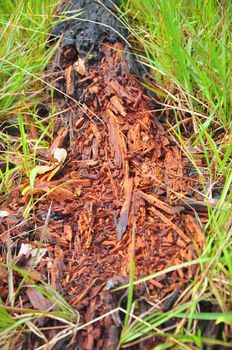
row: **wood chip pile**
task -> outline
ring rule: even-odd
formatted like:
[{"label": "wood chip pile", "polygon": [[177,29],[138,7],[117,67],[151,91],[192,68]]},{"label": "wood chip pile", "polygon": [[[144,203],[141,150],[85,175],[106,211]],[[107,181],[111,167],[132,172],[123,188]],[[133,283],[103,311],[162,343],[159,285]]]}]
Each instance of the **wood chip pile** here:
[{"label": "wood chip pile", "polygon": [[[111,42],[105,40],[101,45],[103,57],[98,65],[92,66],[78,56],[73,47],[71,56],[69,46],[61,48],[53,63],[53,77],[50,82],[57,88],[54,101],[59,114],[55,126],[57,136],[46,153],[40,154],[40,158],[54,163],[54,152],[63,148],[67,154],[63,160],[58,160],[59,168],[54,172],[54,166],[43,173],[37,173],[32,191],[22,192],[29,183],[27,179],[19,188],[14,190],[4,208],[12,214],[1,222],[0,242],[6,248],[7,231],[11,230],[11,238],[19,247],[22,243],[45,249],[44,254],[31,274],[34,279],[47,281],[55,289],[64,296],[67,301],[81,313],[81,322],[88,322],[111,308],[119,305],[119,299],[115,300],[110,290],[116,286],[128,282],[131,260],[134,255],[136,269],[134,278],[139,279],[177,264],[190,261],[197,258],[204,245],[204,237],[191,212],[187,210],[180,198],[184,196],[191,197],[193,182],[187,175],[180,149],[165,131],[165,126],[158,121],[151,99],[142,87],[140,82],[129,70],[125,55],[125,46],[121,41]],[[194,266],[183,269],[179,269],[135,286],[135,295],[154,301],[166,298],[178,289],[184,288],[195,272]],[[100,327],[90,326],[80,341],[84,349],[93,349],[114,348],[112,339],[105,340],[115,324],[110,316],[100,322]],[[32,193],[34,203],[29,220],[23,223],[22,214],[31,199]],[[28,256],[15,254],[15,263],[26,269]],[[0,288],[0,297],[7,297],[7,282],[3,277]],[[24,295],[23,302],[25,306],[31,303],[29,292]],[[2,250],[2,260],[6,259],[6,254]],[[132,234],[136,236],[133,248]],[[79,103],[75,101],[79,93]],[[15,283],[21,279],[16,276]],[[46,217],[50,210],[50,218]]]}]

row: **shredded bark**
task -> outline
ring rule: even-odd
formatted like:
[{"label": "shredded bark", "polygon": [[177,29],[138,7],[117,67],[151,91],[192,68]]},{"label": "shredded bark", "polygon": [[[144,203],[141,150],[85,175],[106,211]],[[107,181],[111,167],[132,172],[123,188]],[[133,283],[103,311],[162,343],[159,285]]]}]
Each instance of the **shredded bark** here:
[{"label": "shredded bark", "polygon": [[[70,55],[70,45],[65,41],[51,66],[53,70],[53,77],[51,81],[56,88],[55,101],[56,107],[60,114],[56,121],[56,137],[46,155],[51,156],[58,147],[65,148],[68,154],[58,173],[51,179],[48,173],[37,175],[34,185],[33,194],[34,207],[29,220],[23,223],[22,212],[31,199],[31,191],[22,194],[22,189],[29,185],[26,179],[20,187],[14,190],[4,208],[12,213],[13,219],[10,223],[8,218],[2,221],[0,238],[2,245],[6,245],[6,232],[10,227],[12,238],[19,236],[18,243],[26,243],[37,246],[39,241],[43,238],[42,247],[47,248],[47,254],[41,258],[34,270],[42,280],[48,282],[74,307],[80,311],[82,323],[88,322],[120,304],[122,293],[116,294],[110,292],[114,287],[128,282],[132,244],[132,227],[135,227],[135,280],[144,277],[174,265],[195,259],[204,246],[204,236],[194,218],[181,204],[179,198],[191,195],[192,181],[186,175],[185,168],[180,149],[159,126],[152,112],[152,101],[128,66],[124,43],[116,37],[110,40],[103,35],[103,40],[96,39],[99,55],[91,66],[91,60],[80,62],[82,55]],[[135,297],[142,296],[150,301],[161,300],[169,295],[182,290],[197,270],[191,266],[168,273],[135,286]],[[109,316],[90,327],[74,340],[66,349],[115,349],[118,341],[120,324]],[[27,288],[24,298],[34,306],[38,305],[39,297],[32,289]],[[5,298],[6,277],[2,272],[3,277],[0,288],[0,297]],[[44,235],[44,224],[51,204],[51,211],[48,224]],[[45,309],[46,301],[42,299],[42,308]],[[162,301],[160,307],[168,307]],[[81,38],[78,33],[76,39]]]}]

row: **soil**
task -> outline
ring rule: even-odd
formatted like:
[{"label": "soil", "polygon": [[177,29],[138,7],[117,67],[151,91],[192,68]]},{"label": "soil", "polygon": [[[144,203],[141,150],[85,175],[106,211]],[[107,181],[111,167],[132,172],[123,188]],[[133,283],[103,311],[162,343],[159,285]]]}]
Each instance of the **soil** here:
[{"label": "soil", "polygon": [[[96,1],[72,1],[68,11],[85,7],[87,22],[72,19],[53,29],[52,36],[63,35],[58,52],[48,69],[51,78],[48,82],[57,88],[53,101],[59,114],[55,121],[54,141],[46,152],[40,152],[40,158],[52,162],[54,151],[61,148],[67,150],[67,157],[53,176],[52,170],[37,176],[34,184],[33,197],[35,204],[28,220],[23,220],[23,211],[30,201],[32,192],[21,192],[28,184],[27,178],[14,190],[2,208],[10,213],[10,217],[1,221],[1,246],[6,247],[6,236],[9,229],[14,243],[15,263],[27,270],[27,257],[18,254],[21,243],[38,247],[46,229],[45,238],[42,245],[46,252],[33,271],[36,280],[47,281],[81,314],[81,325],[121,305],[125,307],[126,289],[116,293],[111,291],[117,286],[128,282],[131,260],[135,260],[135,280],[175,265],[197,258],[204,245],[204,236],[192,213],[180,198],[191,197],[194,179],[187,176],[187,168],[179,147],[166,133],[167,125],[160,123],[154,113],[154,105],[134,73],[142,71],[135,61],[128,63],[128,49],[121,35],[127,35],[114,15]],[[140,311],[149,309],[149,302],[158,303],[157,309],[169,309],[197,270],[193,266],[173,271],[135,286],[134,298],[138,300]],[[108,316],[89,326],[74,338],[57,344],[55,349],[117,349],[123,315],[115,313],[114,317]],[[29,291],[23,293],[15,305],[34,306]],[[134,347],[149,350],[159,339],[152,339]],[[7,283],[2,279],[0,289],[0,294],[3,299],[7,297]],[[6,259],[5,248],[2,251],[2,259]],[[20,277],[15,275],[15,284],[19,283]],[[45,107],[51,110],[52,101]],[[106,27],[89,21],[104,23]],[[110,8],[113,12],[115,7],[110,3]]]}]

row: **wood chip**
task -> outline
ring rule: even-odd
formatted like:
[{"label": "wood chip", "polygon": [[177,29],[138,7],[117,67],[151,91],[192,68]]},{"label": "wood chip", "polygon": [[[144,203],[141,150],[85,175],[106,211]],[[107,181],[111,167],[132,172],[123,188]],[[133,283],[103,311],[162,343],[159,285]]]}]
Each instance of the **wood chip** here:
[{"label": "wood chip", "polygon": [[176,225],[168,218],[158,210],[157,210],[153,207],[151,207],[150,210],[166,224],[171,227],[172,227],[174,231],[178,233],[178,235],[182,238],[184,242],[189,243],[191,241],[189,237]]},{"label": "wood chip", "polygon": [[117,234],[117,239],[121,239],[127,228],[128,222],[129,213],[131,204],[131,201],[133,189],[133,183],[134,179],[132,178],[130,178],[126,180],[126,185],[124,181],[124,188],[126,189],[125,198],[125,202],[124,202],[121,210],[120,215],[119,221],[116,228]]},{"label": "wood chip", "polygon": [[72,65],[69,66],[69,67],[65,69],[66,86],[66,93],[69,95],[73,95],[74,93],[74,70]]},{"label": "wood chip", "polygon": [[136,193],[142,198],[144,199],[151,204],[152,204],[158,208],[162,210],[168,214],[172,215],[175,214],[174,210],[167,204],[163,202],[159,199],[157,198],[153,195],[144,193],[143,191],[138,190]]}]

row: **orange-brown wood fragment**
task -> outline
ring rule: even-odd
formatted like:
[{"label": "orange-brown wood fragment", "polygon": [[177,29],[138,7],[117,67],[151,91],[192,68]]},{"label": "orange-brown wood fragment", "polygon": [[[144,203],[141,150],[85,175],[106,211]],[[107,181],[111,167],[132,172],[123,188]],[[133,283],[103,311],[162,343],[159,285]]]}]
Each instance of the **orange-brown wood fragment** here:
[{"label": "orange-brown wood fragment", "polygon": [[200,228],[196,223],[193,218],[189,215],[187,215],[186,218],[186,223],[189,230],[195,242],[197,242],[198,246],[200,249],[201,250],[204,248],[206,240],[205,236]]},{"label": "orange-brown wood fragment", "polygon": [[131,152],[135,152],[139,150],[141,150],[142,146],[141,145],[141,132],[140,123],[134,123],[136,124],[132,125],[128,132],[127,136],[128,140],[128,150]]},{"label": "orange-brown wood fragment", "polygon": [[89,88],[89,92],[92,94],[98,94],[99,93],[99,89],[100,89],[98,85],[94,85]]},{"label": "orange-brown wood fragment", "polygon": [[150,279],[152,280],[149,280],[149,284],[150,283],[155,287],[159,289],[162,289],[163,287],[163,285],[159,282],[154,279]]},{"label": "orange-brown wood fragment", "polygon": [[94,166],[98,164],[98,161],[91,159],[87,159],[83,160],[75,160],[73,161],[74,163],[83,164],[90,166]]},{"label": "orange-brown wood fragment", "polygon": [[93,224],[96,214],[96,205],[94,201],[88,202],[85,204],[83,210],[80,214],[78,224],[78,228],[81,235],[81,240],[82,240],[84,244],[83,245],[85,249],[89,249],[91,245],[93,238],[93,232],[94,232],[93,228]]},{"label": "orange-brown wood fragment", "polygon": [[150,210],[164,222],[164,223],[173,228],[173,230],[177,232],[179,236],[183,239],[184,242],[189,243],[191,241],[189,237],[176,225],[168,218],[163,214],[159,211],[157,210],[153,207],[151,207]]},{"label": "orange-brown wood fragment", "polygon": [[130,102],[135,102],[136,98],[135,98],[129,94],[123,86],[119,84],[116,80],[112,79],[109,84],[108,87],[109,93],[116,93],[118,97],[124,97]]},{"label": "orange-brown wood fragment", "polygon": [[106,114],[108,119],[108,123],[109,139],[112,152],[114,158],[115,164],[118,168],[122,168],[123,167],[127,151],[126,146],[125,140],[123,135],[116,120],[116,118],[113,112],[109,109],[107,109]]},{"label": "orange-brown wood fragment", "polygon": [[72,65],[69,66],[69,67],[65,69],[66,86],[66,93],[69,95],[73,95],[74,93],[74,70]]},{"label": "orange-brown wood fragment", "polygon": [[64,253],[62,248],[58,245],[56,245],[55,248],[55,258],[52,265],[51,272],[51,286],[60,293],[62,289],[61,286],[62,277],[64,269],[64,265],[63,261]]},{"label": "orange-brown wood fragment", "polygon": [[172,232],[170,232],[167,237],[167,242],[172,244],[174,242]]},{"label": "orange-brown wood fragment", "polygon": [[66,128],[61,128],[58,132],[58,134],[54,141],[52,143],[48,150],[48,153],[52,155],[54,153],[55,149],[59,148],[62,144],[68,132],[68,129]]},{"label": "orange-brown wood fragment", "polygon": [[119,200],[118,194],[118,190],[112,175],[110,168],[108,164],[106,164],[107,172],[107,174],[109,178],[113,188],[116,199]]},{"label": "orange-brown wood fragment", "polygon": [[90,123],[90,127],[92,130],[99,144],[101,141],[101,135],[96,125],[92,123]]},{"label": "orange-brown wood fragment", "polygon": [[71,305],[76,305],[85,297],[96,281],[96,280],[97,279],[93,280],[91,284],[89,286],[88,285],[84,291],[72,299],[70,302]]},{"label": "orange-brown wood fragment", "polygon": [[68,245],[68,243],[66,237],[63,237],[55,232],[56,228],[55,226],[53,231],[49,228],[47,233],[46,236],[46,241],[52,244],[56,245],[60,247],[67,247]]},{"label": "orange-brown wood fragment", "polygon": [[33,118],[31,117],[26,118],[30,120],[28,120],[29,128],[30,138],[37,140],[39,137],[38,130],[35,124],[34,123]]},{"label": "orange-brown wood fragment", "polygon": [[59,202],[63,203],[66,200],[72,200],[75,198],[75,194],[68,190],[61,187],[57,187],[53,185],[55,184],[48,182],[40,182],[42,183],[36,182],[35,186],[34,187],[35,191],[48,193],[47,194],[47,197],[50,198],[55,199]]},{"label": "orange-brown wood fragment", "polygon": [[116,110],[118,112],[123,116],[125,117],[126,115],[125,107],[123,106],[118,97],[114,95],[114,96],[111,97],[110,102],[111,102],[113,106]]},{"label": "orange-brown wood fragment", "polygon": [[64,235],[65,235],[67,240],[70,241],[72,241],[72,235],[73,237],[72,229],[71,225],[67,224],[65,224],[64,227]]},{"label": "orange-brown wood fragment", "polygon": [[144,192],[140,190],[137,190],[136,193],[141,197],[151,204],[171,215],[174,215],[175,213],[175,211],[167,204],[163,202],[157,198],[153,195],[149,194],[147,194]]}]

